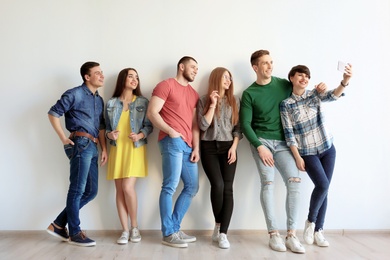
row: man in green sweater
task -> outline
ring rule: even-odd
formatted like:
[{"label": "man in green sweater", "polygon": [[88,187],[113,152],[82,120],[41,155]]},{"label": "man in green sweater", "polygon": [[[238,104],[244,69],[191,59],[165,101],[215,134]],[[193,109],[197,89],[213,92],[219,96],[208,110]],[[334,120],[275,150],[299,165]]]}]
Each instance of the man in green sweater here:
[{"label": "man in green sweater", "polygon": [[[272,76],[273,64],[269,51],[265,50],[258,50],[251,55],[251,64],[257,76],[257,80],[244,91],[242,95],[240,113],[240,121],[243,132],[250,144],[254,160],[255,160],[261,181],[261,192],[260,199],[266,221],[268,231],[270,236],[269,245],[273,250],[282,252],[286,250],[286,246],[292,251],[296,253],[305,253],[305,249],[296,236],[297,220],[299,205],[301,179],[293,156],[285,141],[280,115],[279,104],[285,99],[289,97],[292,91],[292,84],[287,80]],[[279,233],[275,214],[274,195],[274,184],[276,168],[281,175],[287,190],[286,203],[287,225],[287,233],[286,242],[282,239]]]}]

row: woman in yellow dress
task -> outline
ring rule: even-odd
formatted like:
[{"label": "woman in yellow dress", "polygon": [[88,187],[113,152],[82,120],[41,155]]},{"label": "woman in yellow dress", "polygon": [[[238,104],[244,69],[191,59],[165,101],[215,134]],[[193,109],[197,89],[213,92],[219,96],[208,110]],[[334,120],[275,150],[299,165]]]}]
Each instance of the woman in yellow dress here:
[{"label": "woman in yellow dress", "polygon": [[[132,68],[124,68],[118,75],[117,81],[113,96],[107,103],[105,114],[106,126],[106,136],[109,140],[110,146],[107,175],[107,180],[115,180],[116,194],[116,203],[119,217],[123,230],[121,235],[117,242],[119,244],[127,244],[129,240],[132,242],[139,242],[141,238],[137,220],[137,196],[135,188],[136,181],[138,177],[146,177],[148,169],[146,153],[147,136],[153,131],[153,127],[146,115],[149,100],[142,96],[140,88],[140,83],[137,71]],[[129,217],[131,226],[129,227]]]}]

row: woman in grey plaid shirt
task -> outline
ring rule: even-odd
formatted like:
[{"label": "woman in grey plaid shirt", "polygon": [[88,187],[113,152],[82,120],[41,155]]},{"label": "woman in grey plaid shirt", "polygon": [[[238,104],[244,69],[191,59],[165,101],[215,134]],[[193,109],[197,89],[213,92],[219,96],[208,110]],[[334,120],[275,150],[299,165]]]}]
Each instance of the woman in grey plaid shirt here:
[{"label": "woman in grey plaid shirt", "polygon": [[321,103],[324,101],[335,101],[342,95],[345,88],[347,86],[352,75],[352,67],[349,63],[345,68],[343,78],[338,87],[332,90],[319,93],[316,88],[325,89],[326,85],[322,82],[312,90],[306,90],[310,77],[310,69],[303,65],[297,65],[290,70],[288,77],[293,86],[293,91],[290,97],[284,100],[280,105],[280,112],[286,141],[294,156],[298,169],[306,172],[313,182],[315,186],[311,196],[308,218],[305,223],[304,236],[305,242],[312,245],[314,241],[319,247],[325,247],[329,246],[329,242],[325,239],[322,232],[327,206],[327,196],[329,187],[333,173],[336,156],[336,152],[333,142],[333,138],[324,125],[324,118]]}]

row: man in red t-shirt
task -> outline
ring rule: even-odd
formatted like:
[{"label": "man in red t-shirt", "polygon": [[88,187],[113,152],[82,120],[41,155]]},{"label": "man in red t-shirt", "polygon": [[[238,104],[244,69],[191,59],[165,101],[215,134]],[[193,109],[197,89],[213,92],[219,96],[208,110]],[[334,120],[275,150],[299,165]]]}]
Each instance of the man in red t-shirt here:
[{"label": "man in red t-shirt", "polygon": [[[188,247],[187,243],[196,241],[196,237],[185,234],[180,228],[181,222],[190,205],[192,199],[196,194],[198,190],[198,167],[197,163],[199,159],[199,129],[196,118],[196,106],[199,96],[189,83],[194,80],[198,70],[197,62],[193,57],[185,56],[179,60],[177,67],[177,74],[175,78],[170,78],[161,82],[154,88],[148,109],[147,115],[152,124],[160,130],[158,140],[160,151],[162,155],[162,162],[163,180],[159,203],[163,238],[162,243],[169,246],[176,247]],[[173,207],[173,196],[179,183],[180,179],[183,181],[184,186]]]}]

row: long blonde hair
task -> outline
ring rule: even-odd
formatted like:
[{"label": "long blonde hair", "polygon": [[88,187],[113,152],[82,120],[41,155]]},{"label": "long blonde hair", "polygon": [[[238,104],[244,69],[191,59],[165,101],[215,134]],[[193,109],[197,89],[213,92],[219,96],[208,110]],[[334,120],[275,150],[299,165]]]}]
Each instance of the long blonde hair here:
[{"label": "long blonde hair", "polygon": [[[232,79],[232,75],[228,69],[221,67],[217,67],[210,73],[208,87],[208,91],[206,104],[204,108],[203,114],[206,114],[208,110],[211,103],[211,99],[209,98],[212,92],[216,90],[218,93],[222,93],[224,91],[224,95],[226,96],[227,105],[229,105],[232,109],[232,117],[231,119],[232,125],[236,125],[239,120],[239,114],[238,107],[234,95],[234,85],[231,79],[231,84],[228,90],[223,90],[222,81],[223,74],[227,71]],[[219,103],[217,103],[215,112],[218,118],[220,116],[219,109]]]}]

